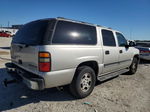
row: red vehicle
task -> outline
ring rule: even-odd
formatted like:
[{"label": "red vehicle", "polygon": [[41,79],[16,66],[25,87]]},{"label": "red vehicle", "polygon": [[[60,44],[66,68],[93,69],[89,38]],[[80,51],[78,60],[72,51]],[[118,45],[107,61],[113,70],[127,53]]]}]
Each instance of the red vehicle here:
[{"label": "red vehicle", "polygon": [[0,37],[11,37],[11,35],[5,32],[0,32]]}]

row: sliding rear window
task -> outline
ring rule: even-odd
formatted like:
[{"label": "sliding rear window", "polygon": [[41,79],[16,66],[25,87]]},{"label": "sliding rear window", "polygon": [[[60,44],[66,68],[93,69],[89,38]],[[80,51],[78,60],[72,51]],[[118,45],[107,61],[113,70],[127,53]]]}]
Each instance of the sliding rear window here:
[{"label": "sliding rear window", "polygon": [[52,35],[53,27],[51,26],[54,26],[55,20],[37,20],[39,21],[34,21],[24,25],[17,33],[13,39],[13,43],[25,44],[30,45],[39,45],[48,44],[48,42],[50,39],[51,33]]},{"label": "sliding rear window", "polygon": [[77,23],[70,22],[66,21],[58,21],[54,35],[52,40],[52,44],[70,44],[85,45],[95,45],[97,42],[96,32],[96,28],[93,26]]}]

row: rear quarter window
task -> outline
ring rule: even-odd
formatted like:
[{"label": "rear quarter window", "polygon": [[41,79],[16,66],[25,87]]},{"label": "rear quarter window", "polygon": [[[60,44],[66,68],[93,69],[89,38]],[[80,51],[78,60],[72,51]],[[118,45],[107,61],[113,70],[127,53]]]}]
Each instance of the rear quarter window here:
[{"label": "rear quarter window", "polygon": [[[13,41],[11,42],[16,43],[22,44],[33,45],[42,45],[49,41],[49,39],[53,30],[50,30],[54,27],[51,28],[52,22],[55,20],[37,20],[39,21],[34,21],[24,25],[17,33],[13,39]],[[49,31],[48,29],[49,27]]]},{"label": "rear quarter window", "polygon": [[87,25],[76,23],[64,21],[58,21],[54,35],[52,40],[52,44],[76,44],[83,45],[81,44],[88,45],[95,45],[97,42],[96,31],[96,27],[88,25]]}]

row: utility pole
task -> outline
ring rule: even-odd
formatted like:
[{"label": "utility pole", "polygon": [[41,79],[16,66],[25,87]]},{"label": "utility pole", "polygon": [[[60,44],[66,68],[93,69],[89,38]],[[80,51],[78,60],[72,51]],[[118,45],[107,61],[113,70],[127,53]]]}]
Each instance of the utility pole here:
[{"label": "utility pole", "polygon": [[9,24],[10,24],[8,20],[8,26],[9,28]]},{"label": "utility pole", "polygon": [[2,29],[2,23],[0,26],[0,32]]}]

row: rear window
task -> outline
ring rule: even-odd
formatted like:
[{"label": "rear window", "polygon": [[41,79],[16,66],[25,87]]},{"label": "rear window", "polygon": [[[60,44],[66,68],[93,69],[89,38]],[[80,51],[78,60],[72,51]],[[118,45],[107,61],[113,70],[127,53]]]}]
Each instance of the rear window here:
[{"label": "rear window", "polygon": [[54,35],[52,41],[53,44],[76,44],[83,45],[81,44],[88,45],[93,45],[97,43],[96,30],[97,29],[93,26],[87,25],[76,23],[64,21],[58,21]]},{"label": "rear window", "polygon": [[[50,20],[37,20],[39,21],[34,21],[23,26],[17,33],[13,39],[13,41],[11,42],[16,43],[22,44],[33,45],[39,45],[46,44],[43,42],[49,42],[44,39],[49,39],[47,38],[45,37],[47,36],[49,36],[50,39],[50,35],[52,35],[48,33],[48,35],[47,35],[46,31],[47,33],[47,29],[50,27],[48,27],[50,23]],[[51,32],[53,30],[48,31]]]}]

